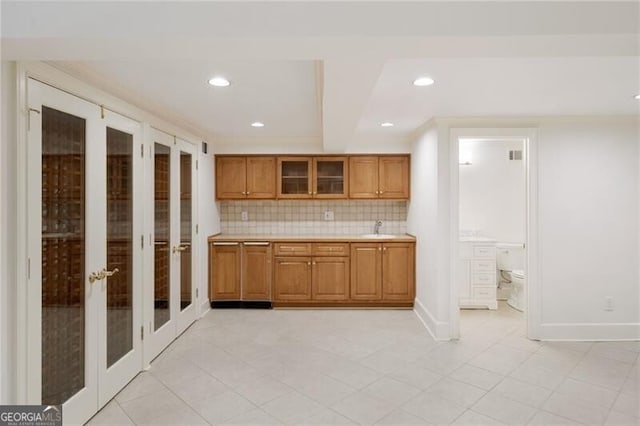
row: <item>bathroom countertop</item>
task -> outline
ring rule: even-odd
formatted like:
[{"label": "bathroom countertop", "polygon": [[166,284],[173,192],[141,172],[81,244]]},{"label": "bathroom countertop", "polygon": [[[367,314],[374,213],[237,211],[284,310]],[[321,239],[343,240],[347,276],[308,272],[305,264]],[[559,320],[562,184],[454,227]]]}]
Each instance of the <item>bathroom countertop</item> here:
[{"label": "bathroom countertop", "polygon": [[385,234],[381,237],[348,234],[342,235],[319,235],[315,234],[303,235],[268,234],[262,235],[220,234],[216,234],[208,237],[208,242],[223,241],[269,241],[278,242],[282,241],[321,242],[375,242],[379,241],[384,242],[415,242],[417,238],[408,234],[397,234],[393,235]]},{"label": "bathroom countertop", "polygon": [[463,236],[459,237],[459,242],[477,242],[496,243],[497,241],[498,240],[489,237],[479,236]]}]

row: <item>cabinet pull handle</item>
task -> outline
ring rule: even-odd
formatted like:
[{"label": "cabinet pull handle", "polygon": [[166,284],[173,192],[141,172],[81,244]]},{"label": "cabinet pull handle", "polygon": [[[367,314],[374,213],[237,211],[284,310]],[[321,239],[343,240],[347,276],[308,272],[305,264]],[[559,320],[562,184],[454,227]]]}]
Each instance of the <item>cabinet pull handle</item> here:
[{"label": "cabinet pull handle", "polygon": [[384,192],[385,191],[379,191],[379,193],[381,196]]},{"label": "cabinet pull handle", "polygon": [[232,246],[239,245],[239,242],[214,242],[213,245],[216,246]]},{"label": "cabinet pull handle", "polygon": [[310,260],[309,262],[306,263],[310,266],[311,264]]},{"label": "cabinet pull handle", "polygon": [[308,193],[309,195],[313,195],[313,192],[309,191]]},{"label": "cabinet pull handle", "polygon": [[248,191],[247,190],[246,195],[250,195],[250,193],[252,192]]},{"label": "cabinet pull handle", "polygon": [[387,248],[385,247],[383,247],[383,251],[386,252]]},{"label": "cabinet pull handle", "polygon": [[377,249],[380,251],[382,251],[382,248],[380,247]]},{"label": "cabinet pull handle", "polygon": [[316,264],[315,260],[314,262],[312,262],[313,265],[317,265]]},{"label": "cabinet pull handle", "polygon": [[247,246],[267,246],[271,243],[267,242],[244,242],[243,244]]}]

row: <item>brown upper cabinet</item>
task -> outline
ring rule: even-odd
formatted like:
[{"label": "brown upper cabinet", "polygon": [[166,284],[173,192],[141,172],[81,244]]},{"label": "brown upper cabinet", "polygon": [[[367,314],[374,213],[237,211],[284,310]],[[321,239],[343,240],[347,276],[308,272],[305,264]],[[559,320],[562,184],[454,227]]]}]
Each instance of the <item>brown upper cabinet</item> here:
[{"label": "brown upper cabinet", "polygon": [[352,156],[349,162],[349,198],[356,199],[408,199],[410,194],[409,183],[409,156]]},{"label": "brown upper cabinet", "polygon": [[348,197],[348,164],[347,157],[278,157],[278,164],[277,179],[278,185],[276,197],[286,199],[306,199],[310,198],[327,199],[343,199]]},{"label": "brown upper cabinet", "polygon": [[274,199],[276,195],[276,177],[275,173],[276,161],[275,157],[251,156],[224,156],[220,157],[216,157],[216,199]]},{"label": "brown upper cabinet", "polygon": [[224,155],[216,157],[216,198],[221,200],[262,199],[409,199],[409,155],[297,156]]}]

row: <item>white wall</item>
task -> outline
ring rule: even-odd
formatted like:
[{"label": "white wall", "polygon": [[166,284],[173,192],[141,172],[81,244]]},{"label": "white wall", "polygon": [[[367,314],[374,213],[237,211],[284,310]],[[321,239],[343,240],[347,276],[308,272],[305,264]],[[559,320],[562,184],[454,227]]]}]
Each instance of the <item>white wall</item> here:
[{"label": "white wall", "polygon": [[524,150],[524,141],[492,140],[476,140],[462,139],[460,143],[460,152],[471,155],[471,164],[459,167],[459,230],[477,230],[480,234],[494,238],[499,241],[524,243],[526,228],[526,187],[524,161],[508,159],[509,150]]},{"label": "white wall", "polygon": [[412,149],[411,198],[408,204],[407,227],[407,232],[415,236],[417,240],[416,249],[416,290],[415,311],[433,335],[437,338],[448,338],[448,331],[446,325],[448,321],[448,312],[445,304],[441,303],[442,296],[441,291],[446,285],[441,279],[442,269],[439,265],[438,259],[442,257],[443,248],[440,243],[438,225],[438,195],[439,172],[438,161],[438,130],[435,125],[427,128],[414,144]]},{"label": "white wall", "polygon": [[0,349],[0,405],[15,402],[12,390],[15,382],[14,370],[10,367],[13,363],[13,351],[8,348],[15,347],[15,330],[12,326],[15,315],[15,240],[16,218],[13,208],[16,204],[16,183],[15,179],[16,167],[16,67],[14,62],[3,61],[1,67],[1,130],[0,153]]},{"label": "white wall", "polygon": [[198,235],[200,242],[200,268],[198,285],[199,291],[199,302],[203,310],[209,308],[208,293],[208,236],[220,232],[220,219],[219,208],[215,200],[215,186],[214,157],[212,151],[212,144],[209,143],[208,153],[204,154],[200,145],[199,149],[198,189],[199,193],[198,217],[199,231]]},{"label": "white wall", "polygon": [[[417,225],[437,208],[439,217],[449,217],[450,207],[446,194],[432,195],[433,183],[426,180],[437,178],[438,191],[450,193],[447,177],[449,170],[448,145],[450,128],[494,128],[537,127],[538,191],[533,196],[538,198],[538,226],[530,231],[538,235],[539,246],[538,293],[541,297],[540,324],[536,325],[536,338],[580,340],[640,339],[640,252],[639,248],[640,158],[639,121],[637,117],[561,118],[499,119],[435,119],[439,132],[428,129],[415,140],[413,163],[428,167],[437,167],[437,171],[415,170],[413,197],[409,214],[410,227],[418,234],[418,244],[430,247],[448,247],[452,235],[430,229],[430,220],[424,230]],[[434,317],[434,323],[450,321],[456,313],[451,308],[449,270],[452,255],[446,250],[436,250],[444,261],[437,264],[438,271],[423,267],[417,269],[420,301]],[[604,311],[604,299],[608,296],[614,297],[614,312]],[[421,250],[416,264],[430,262],[427,251]],[[432,162],[433,146],[439,146],[437,165]],[[447,220],[435,220],[439,228],[447,228]],[[437,207],[430,204],[437,201]]]},{"label": "white wall", "polygon": [[[561,337],[577,328],[590,328],[592,336],[633,337],[640,338],[640,280],[638,271],[639,157],[638,121],[618,119],[604,121],[578,120],[546,123],[539,128],[539,200],[542,283],[542,316],[545,333],[551,337]],[[606,296],[614,297],[614,312],[605,312],[604,306]]]}]

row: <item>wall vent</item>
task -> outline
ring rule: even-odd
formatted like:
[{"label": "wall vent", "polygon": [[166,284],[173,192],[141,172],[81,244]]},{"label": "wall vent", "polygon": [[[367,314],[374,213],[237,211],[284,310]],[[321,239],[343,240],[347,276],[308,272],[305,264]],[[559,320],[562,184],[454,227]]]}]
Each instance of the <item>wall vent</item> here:
[{"label": "wall vent", "polygon": [[523,159],[523,151],[521,150],[509,150],[509,160],[514,161]]}]

